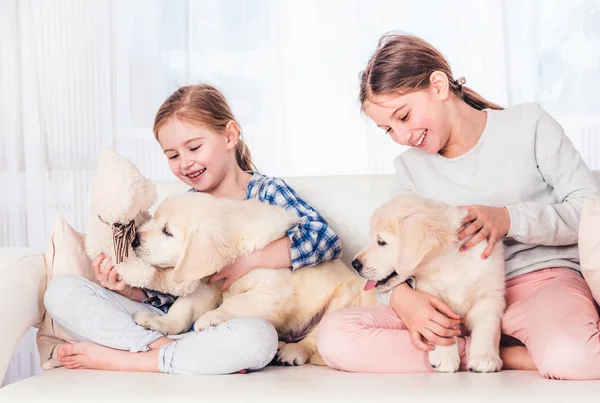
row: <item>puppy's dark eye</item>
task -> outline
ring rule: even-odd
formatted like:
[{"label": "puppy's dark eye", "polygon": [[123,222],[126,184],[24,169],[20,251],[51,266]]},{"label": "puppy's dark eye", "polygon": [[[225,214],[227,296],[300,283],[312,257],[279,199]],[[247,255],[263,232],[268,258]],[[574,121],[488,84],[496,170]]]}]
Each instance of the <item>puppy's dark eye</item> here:
[{"label": "puppy's dark eye", "polygon": [[379,246],[383,246],[387,245],[387,243],[381,239],[379,239],[378,238],[377,243]]},{"label": "puppy's dark eye", "polygon": [[164,235],[171,237],[173,236],[173,235],[166,226],[165,226],[162,231]]}]

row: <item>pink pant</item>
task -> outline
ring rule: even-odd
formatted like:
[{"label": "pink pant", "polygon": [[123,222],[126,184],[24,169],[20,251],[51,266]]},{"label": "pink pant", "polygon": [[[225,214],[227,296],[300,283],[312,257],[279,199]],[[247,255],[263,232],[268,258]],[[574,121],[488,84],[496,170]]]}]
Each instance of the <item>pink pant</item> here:
[{"label": "pink pant", "polygon": [[[568,269],[555,268],[537,271],[508,280],[506,294],[507,306],[502,325],[502,333],[520,340],[528,349],[541,374],[548,378],[565,379],[600,379],[600,346],[599,315],[589,288],[580,275]],[[330,314],[321,322],[317,340],[318,349],[325,362],[333,368],[353,372],[390,373],[415,372],[432,372],[426,353],[413,346],[408,330],[392,309],[384,306],[343,309]],[[465,337],[458,339],[461,354],[461,368],[466,368]]]}]

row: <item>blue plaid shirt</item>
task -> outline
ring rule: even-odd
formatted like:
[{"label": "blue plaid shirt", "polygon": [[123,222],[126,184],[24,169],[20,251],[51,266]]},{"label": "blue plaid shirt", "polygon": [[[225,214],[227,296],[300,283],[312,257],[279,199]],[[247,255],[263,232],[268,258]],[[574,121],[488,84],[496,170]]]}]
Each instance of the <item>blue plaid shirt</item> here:
[{"label": "blue plaid shirt", "polygon": [[[246,191],[245,200],[253,199],[273,205],[278,205],[286,209],[292,209],[297,215],[299,219],[295,226],[288,230],[287,234],[291,242],[291,261],[293,270],[306,266],[313,266],[326,261],[336,259],[341,255],[342,249],[341,241],[337,235],[328,225],[324,218],[313,208],[298,196],[294,190],[281,178],[268,177],[254,172]],[[166,312],[173,303],[177,297],[149,290],[144,290],[148,296],[143,302],[154,306]],[[189,190],[196,193],[195,189]]]}]

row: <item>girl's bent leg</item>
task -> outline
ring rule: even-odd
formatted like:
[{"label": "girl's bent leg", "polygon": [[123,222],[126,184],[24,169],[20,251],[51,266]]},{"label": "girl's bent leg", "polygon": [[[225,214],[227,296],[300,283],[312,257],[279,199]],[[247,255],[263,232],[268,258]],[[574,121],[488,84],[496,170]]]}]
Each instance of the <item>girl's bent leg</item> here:
[{"label": "girl's bent leg", "polygon": [[[351,308],[339,310],[326,316],[319,326],[317,338],[317,349],[324,360],[330,367],[350,372],[385,373],[402,373],[433,372],[427,353],[412,346],[410,332],[390,307],[381,306]],[[460,369],[466,369],[465,339],[459,336],[458,340],[461,362]]]},{"label": "girl's bent leg", "polygon": [[531,352],[532,359],[542,375],[548,378],[577,380],[592,379],[600,379],[600,340],[599,315],[589,288],[584,279],[572,270],[559,268],[542,270],[509,280],[507,290],[508,307],[503,323],[504,332],[521,340]]},{"label": "girl's bent leg", "polygon": [[254,318],[237,318],[200,332],[189,332],[179,339],[160,348],[158,356],[158,367],[161,372],[179,374],[229,374],[244,370],[254,371],[262,369],[270,363],[277,353],[278,343],[278,336],[274,327],[266,320]]},{"label": "girl's bent leg", "polygon": [[44,298],[44,304],[51,317],[74,337],[77,341],[90,341],[105,346],[121,350],[128,350],[132,352],[147,351],[149,345],[163,336],[158,332],[148,330],[136,324],[132,317],[136,312],[143,311],[156,315],[165,315],[162,311],[149,305],[131,300],[119,294],[104,288],[86,279],[70,275],[58,275],[53,278],[46,291]]}]

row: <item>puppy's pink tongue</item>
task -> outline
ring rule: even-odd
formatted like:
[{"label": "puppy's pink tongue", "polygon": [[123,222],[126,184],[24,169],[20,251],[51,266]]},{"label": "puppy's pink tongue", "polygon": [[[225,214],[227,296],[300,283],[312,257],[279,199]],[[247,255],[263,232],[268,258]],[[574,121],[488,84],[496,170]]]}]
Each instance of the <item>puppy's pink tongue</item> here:
[{"label": "puppy's pink tongue", "polygon": [[370,280],[365,284],[364,291],[368,291],[372,289],[377,285],[377,281],[372,281]]}]

